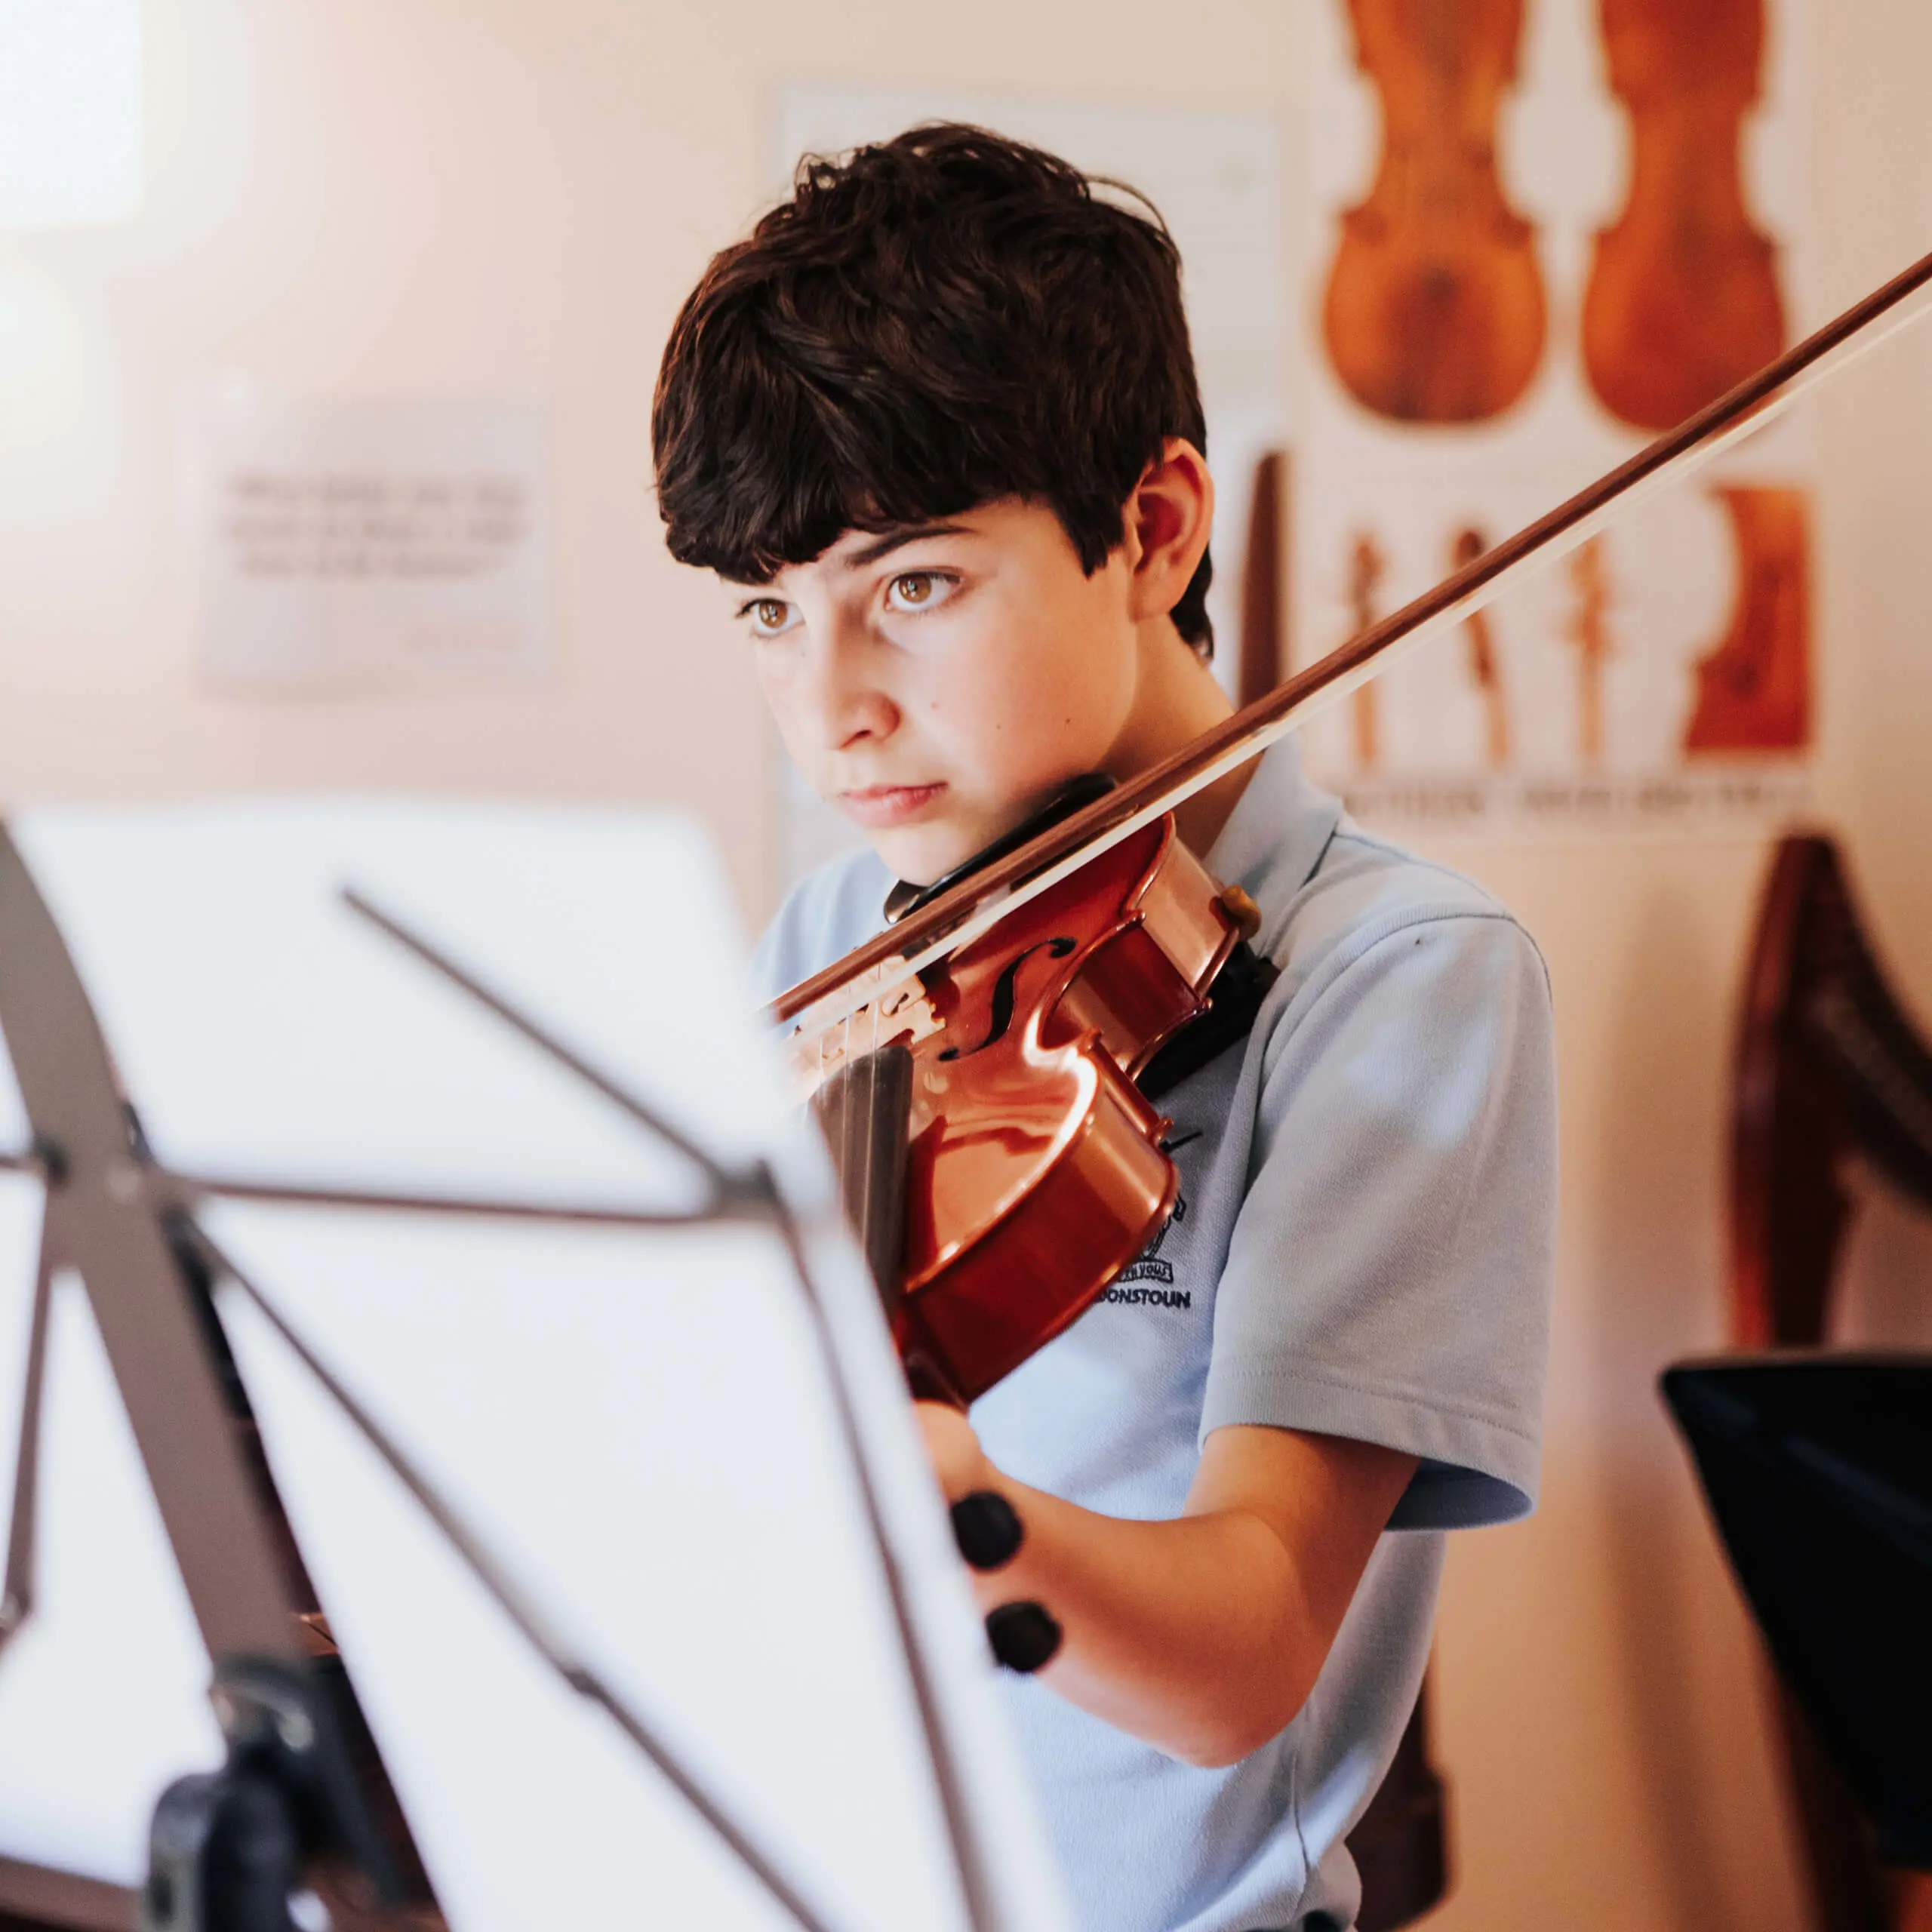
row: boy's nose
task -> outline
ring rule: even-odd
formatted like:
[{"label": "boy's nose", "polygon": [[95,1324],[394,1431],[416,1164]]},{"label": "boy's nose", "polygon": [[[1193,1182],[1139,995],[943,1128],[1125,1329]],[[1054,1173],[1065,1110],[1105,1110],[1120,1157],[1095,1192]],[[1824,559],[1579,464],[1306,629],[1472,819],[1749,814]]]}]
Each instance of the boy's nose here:
[{"label": "boy's nose", "polygon": [[820,716],[823,740],[829,747],[842,751],[869,738],[881,739],[889,737],[900,722],[900,709],[871,672],[863,648],[854,648],[854,640],[837,637],[814,656],[814,697]]},{"label": "boy's nose", "polygon": [[900,722],[899,710],[882,692],[868,688],[855,691],[834,713],[832,743],[842,750],[869,739],[882,740],[890,736]]}]

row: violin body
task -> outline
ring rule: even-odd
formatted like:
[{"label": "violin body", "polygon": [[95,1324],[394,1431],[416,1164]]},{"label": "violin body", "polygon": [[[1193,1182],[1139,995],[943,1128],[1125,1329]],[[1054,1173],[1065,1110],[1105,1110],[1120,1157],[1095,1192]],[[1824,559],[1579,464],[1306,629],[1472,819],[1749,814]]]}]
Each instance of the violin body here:
[{"label": "violin body", "polygon": [[1744,195],[1740,148],[1742,123],[1758,97],[1764,37],[1764,0],[1600,0],[1610,83],[1630,116],[1632,167],[1627,203],[1617,222],[1598,234],[1583,312],[1583,348],[1586,374],[1595,393],[1614,415],[1637,427],[1663,430],[1684,420],[1780,353],[1786,337],[1774,243],[1754,226]]},{"label": "violin body", "polygon": [[[899,1278],[886,1291],[888,1318],[902,1357],[963,1401],[974,1399],[1075,1319],[1146,1247],[1173,1210],[1177,1176],[1160,1143],[1170,1124],[1135,1086],[1134,1076],[1174,1032],[1205,1011],[1213,980],[1241,936],[1227,898],[1176,835],[1171,815],[1144,827],[921,977],[918,989],[883,996],[848,1030],[854,1052],[820,1051],[814,1071],[823,1080],[848,1060],[892,1046],[911,1053]],[[860,1192],[843,1175],[848,1202]]]},{"label": "violin body", "polygon": [[1358,66],[1377,87],[1383,109],[1383,152],[1368,198],[1346,214],[1324,297],[1324,337],[1330,360],[1343,386],[1368,409],[1398,421],[1429,423],[1473,423],[1503,413],[1524,394],[1541,361],[1546,334],[1546,299],[1532,226],[1508,205],[1497,170],[1496,128],[1503,93],[1513,80],[1524,17],[1523,0],[1349,0]]}]

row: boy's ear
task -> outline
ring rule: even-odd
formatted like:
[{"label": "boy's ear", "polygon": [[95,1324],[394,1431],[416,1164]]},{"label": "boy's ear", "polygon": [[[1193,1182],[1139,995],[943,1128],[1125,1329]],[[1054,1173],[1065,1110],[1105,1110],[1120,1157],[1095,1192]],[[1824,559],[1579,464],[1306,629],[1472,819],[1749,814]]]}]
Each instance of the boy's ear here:
[{"label": "boy's ear", "polygon": [[1166,438],[1160,457],[1148,466],[1124,506],[1124,535],[1131,572],[1131,614],[1137,621],[1165,616],[1184,594],[1208,545],[1214,505],[1214,486],[1204,456],[1192,443],[1179,438]]}]

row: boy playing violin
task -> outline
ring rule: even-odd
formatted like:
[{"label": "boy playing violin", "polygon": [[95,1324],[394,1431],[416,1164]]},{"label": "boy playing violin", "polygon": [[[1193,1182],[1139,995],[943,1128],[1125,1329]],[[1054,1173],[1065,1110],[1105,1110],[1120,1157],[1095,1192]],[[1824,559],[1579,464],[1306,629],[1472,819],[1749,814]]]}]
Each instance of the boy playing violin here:
[{"label": "boy playing violin", "polygon": [[[1535,1495],[1555,1199],[1553,1054],[1547,983],[1535,947],[1503,909],[1470,883],[1367,835],[1302,778],[1292,739],[1195,796],[1177,814],[1181,838],[1261,909],[1255,947],[1279,972],[1247,1035],[1161,1095],[1181,1195],[1163,1235],[1088,1314],[963,1414],[928,1402],[920,1417],[946,1496],[1001,1493],[1025,1524],[1017,1555],[975,1583],[988,1609],[1023,1598],[1051,1606],[1064,1641],[1038,1675],[1011,1679],[1013,1707],[1083,1919],[1093,1932],[1242,1932],[1352,1924],[1359,1889],[1343,1841],[1385,1772],[1418,1692],[1447,1529],[1518,1517]],[[1206,597],[1214,491],[1173,244],[1152,211],[1106,196],[1064,162],[977,129],[939,125],[801,170],[794,195],[711,263],[672,330],[653,413],[658,494],[672,554],[717,574],[790,753],[812,785],[866,831],[870,849],[814,873],[787,900],[760,952],[765,990],[775,995],[879,930],[894,882],[928,883],[979,853],[1079,774],[1129,777],[1186,745],[1231,710],[1210,670]]]}]

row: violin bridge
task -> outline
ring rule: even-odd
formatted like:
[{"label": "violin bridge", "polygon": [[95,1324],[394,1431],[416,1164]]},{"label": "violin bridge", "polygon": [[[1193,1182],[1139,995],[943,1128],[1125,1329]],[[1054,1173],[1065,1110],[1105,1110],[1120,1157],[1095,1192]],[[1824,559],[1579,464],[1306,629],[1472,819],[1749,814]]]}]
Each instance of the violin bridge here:
[{"label": "violin bridge", "polygon": [[940,1031],[941,1022],[919,978],[912,975],[888,985],[842,1020],[821,1030],[808,1031],[803,1025],[794,1030],[786,1042],[786,1058],[796,1099],[808,1100],[828,1079],[848,1063],[888,1044],[914,1045]]}]

